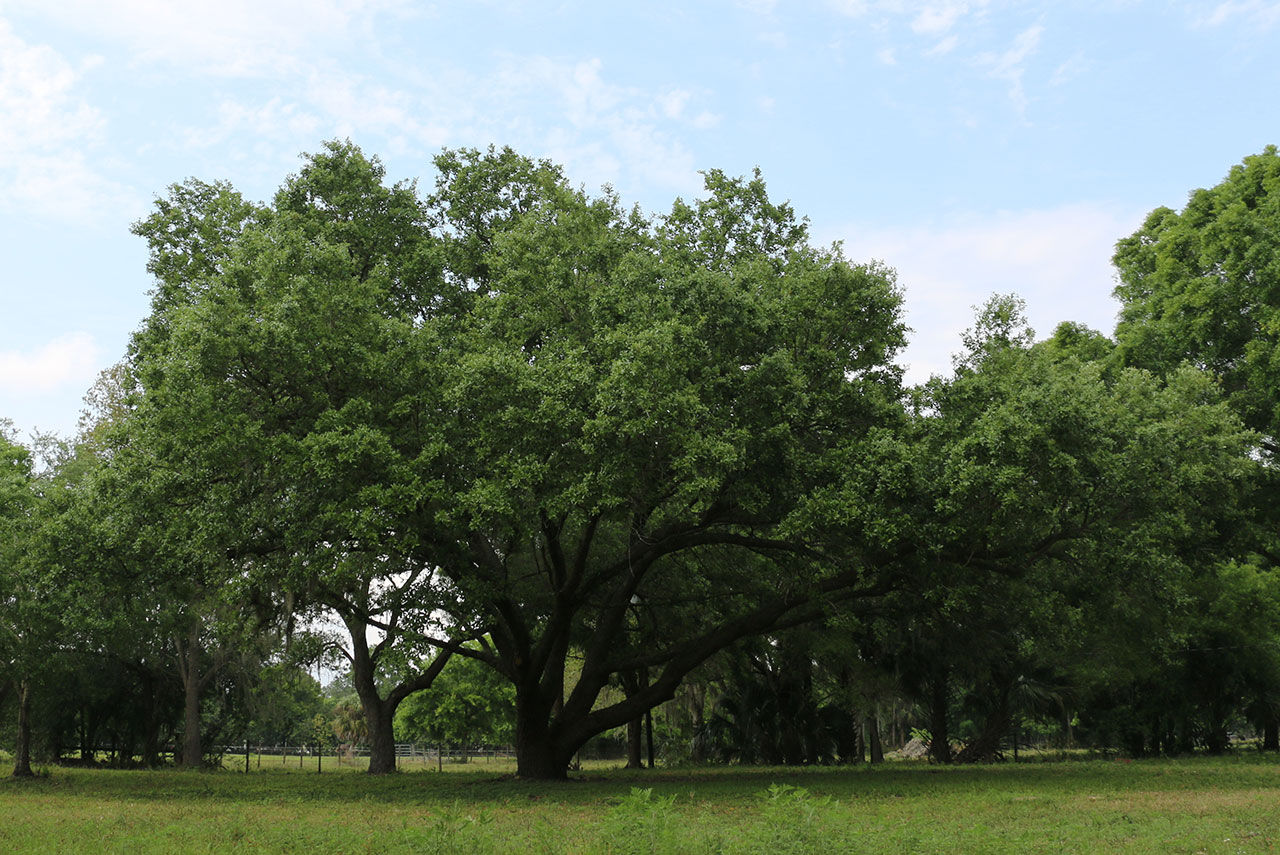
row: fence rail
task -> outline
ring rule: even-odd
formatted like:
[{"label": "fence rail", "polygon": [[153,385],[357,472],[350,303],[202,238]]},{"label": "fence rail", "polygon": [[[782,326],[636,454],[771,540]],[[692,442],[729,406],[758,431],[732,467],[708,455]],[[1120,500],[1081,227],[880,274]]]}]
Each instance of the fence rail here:
[{"label": "fence rail", "polygon": [[[466,746],[439,744],[424,744],[405,742],[394,745],[398,764],[441,765],[445,763],[488,762],[514,759],[516,755],[513,746],[478,745]],[[370,752],[366,745],[277,745],[241,743],[219,746],[224,758],[257,755],[259,767],[263,757],[280,757],[282,765],[293,757],[301,763],[308,758],[318,759],[331,758],[339,762],[368,758]]]}]

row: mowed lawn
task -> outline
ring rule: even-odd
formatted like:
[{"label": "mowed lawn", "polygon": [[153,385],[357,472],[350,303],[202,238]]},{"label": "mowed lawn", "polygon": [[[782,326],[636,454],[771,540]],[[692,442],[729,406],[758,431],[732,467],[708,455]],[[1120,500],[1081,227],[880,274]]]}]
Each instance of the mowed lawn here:
[{"label": "mowed lawn", "polygon": [[1247,853],[1280,851],[1280,759],[1251,753],[1225,758],[1137,761],[1101,760],[947,768],[912,762],[872,767],[805,769],[690,769],[647,772],[593,769],[566,783],[520,782],[483,763],[374,778],[332,765],[317,775],[312,761],[304,768],[265,761],[261,769],[197,773],[59,769],[33,781],[0,780],[0,853],[598,853],[661,852],[966,853]]}]

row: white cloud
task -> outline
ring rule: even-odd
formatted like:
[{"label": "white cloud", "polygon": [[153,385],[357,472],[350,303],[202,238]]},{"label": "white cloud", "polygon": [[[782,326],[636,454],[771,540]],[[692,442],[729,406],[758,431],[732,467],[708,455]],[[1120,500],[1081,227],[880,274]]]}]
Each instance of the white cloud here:
[{"label": "white cloud", "polygon": [[1204,26],[1220,26],[1232,20],[1242,20],[1252,26],[1262,29],[1268,29],[1280,22],[1280,2],[1264,0],[1230,0],[1217,4],[1211,11],[1197,19],[1197,24]]},{"label": "white cloud", "polygon": [[680,117],[690,97],[690,93],[685,90],[674,90],[658,95],[655,99],[664,115],[668,118],[673,119]]},{"label": "white cloud", "polygon": [[693,126],[700,130],[707,130],[715,127],[719,125],[722,119],[720,115],[707,111],[702,111],[692,121]]},{"label": "white cloud", "polygon": [[930,49],[925,52],[927,56],[941,56],[949,53],[956,47],[959,42],[959,37],[954,34],[950,34],[942,39]]},{"label": "white cloud", "polygon": [[[541,124],[551,130],[535,133],[537,142],[550,147],[549,155],[565,164],[571,175],[591,187],[609,183],[623,189],[629,185],[672,190],[682,193],[696,192],[701,185],[691,152],[665,124],[677,118],[669,114],[674,105],[669,93],[655,96],[642,90],[610,83],[603,75],[603,63],[597,58],[571,65],[544,57],[521,58],[507,62],[492,81],[484,81],[474,91],[502,93],[498,113],[512,114],[512,105],[528,99],[551,97],[555,103],[550,121]],[[694,121],[694,127],[716,122],[716,116],[703,112]],[[687,99],[678,103],[682,114]]]},{"label": "white cloud", "polygon": [[910,25],[911,29],[918,34],[929,36],[940,36],[946,34],[958,20],[962,16],[968,11],[968,4],[964,2],[945,2],[947,3],[929,4],[917,12]]},{"label": "white cloud", "polygon": [[72,390],[84,390],[91,385],[100,369],[100,350],[92,336],[81,331],[59,336],[33,351],[10,350],[0,351],[0,394],[17,396],[52,395]]},{"label": "white cloud", "polygon": [[858,17],[863,15],[868,11],[871,4],[863,0],[828,0],[828,6],[838,13],[851,17]]},{"label": "white cloud", "polygon": [[1095,204],[1075,204],[1043,210],[966,215],[949,224],[920,228],[895,229],[844,227],[846,256],[856,261],[878,258],[897,269],[906,297],[907,323],[915,330],[904,357],[911,382],[921,382],[933,373],[948,373],[952,355],[960,349],[960,333],[972,324],[973,306],[980,305],[993,293],[1015,293],[1026,299],[1030,321],[1040,337],[1048,336],[1060,321],[1078,321],[1110,335],[1118,307],[1109,294],[1114,286],[1110,261],[1115,242],[1138,227],[1142,215]]},{"label": "white cloud", "polygon": [[1056,68],[1049,81],[1049,86],[1060,86],[1079,76],[1085,74],[1090,70],[1091,64],[1083,53],[1078,52]]},{"label": "white cloud", "polygon": [[892,66],[897,64],[894,48],[886,47],[877,52],[877,59],[883,64]]},{"label": "white cloud", "polygon": [[1019,33],[1009,49],[999,54],[987,53],[978,57],[978,64],[987,68],[989,77],[1009,82],[1009,96],[1019,114],[1024,114],[1028,101],[1023,84],[1026,62],[1038,47],[1044,27],[1036,24]]},{"label": "white cloud", "polygon": [[224,144],[228,139],[239,134],[249,134],[260,139],[267,138],[274,139],[285,138],[291,141],[299,137],[313,140],[320,132],[321,121],[316,115],[297,104],[275,97],[260,105],[253,105],[226,99],[217,106],[217,124],[208,128],[192,128],[184,131],[184,143],[191,148],[209,148]]},{"label": "white cloud", "polygon": [[0,154],[0,207],[29,211],[70,220],[86,220],[105,209],[128,205],[128,192],[99,173],[87,160],[86,151],[98,145],[105,135],[106,121],[102,113],[75,91],[84,74],[100,63],[94,56],[75,65],[49,46],[29,44],[15,34],[7,22],[0,18]]},{"label": "white cloud", "polygon": [[393,0],[188,0],[178,3],[169,0],[37,0],[10,0],[11,6],[126,45],[137,61],[156,61],[234,76],[269,74],[300,70],[321,44],[332,46],[368,39],[373,16],[380,11],[397,11],[407,15],[407,5]]}]

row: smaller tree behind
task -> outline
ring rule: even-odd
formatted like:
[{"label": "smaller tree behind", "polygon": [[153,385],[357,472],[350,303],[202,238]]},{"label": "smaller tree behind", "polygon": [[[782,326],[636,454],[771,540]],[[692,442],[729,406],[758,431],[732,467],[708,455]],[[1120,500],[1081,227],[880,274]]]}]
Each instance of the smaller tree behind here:
[{"label": "smaller tree behind", "polygon": [[454,656],[429,689],[410,696],[401,705],[395,720],[396,732],[405,738],[417,742],[448,742],[467,746],[477,743],[505,743],[511,741],[514,731],[515,700],[514,687],[491,668],[471,657]]}]

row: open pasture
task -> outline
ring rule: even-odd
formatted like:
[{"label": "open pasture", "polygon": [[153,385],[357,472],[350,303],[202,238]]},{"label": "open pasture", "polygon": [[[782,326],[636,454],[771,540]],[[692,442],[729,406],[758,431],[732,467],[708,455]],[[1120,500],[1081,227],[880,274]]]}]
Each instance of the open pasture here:
[{"label": "open pasture", "polygon": [[1254,756],[1128,762],[1107,760],[945,768],[913,763],[893,763],[880,767],[804,769],[683,769],[636,772],[590,769],[571,782],[556,784],[517,781],[480,762],[441,773],[417,770],[377,779],[333,766],[321,774],[294,766],[205,773],[56,769],[35,780],[0,782],[0,851],[16,853],[446,853],[749,853],[1096,853],[1275,853],[1280,836],[1280,761]]}]

